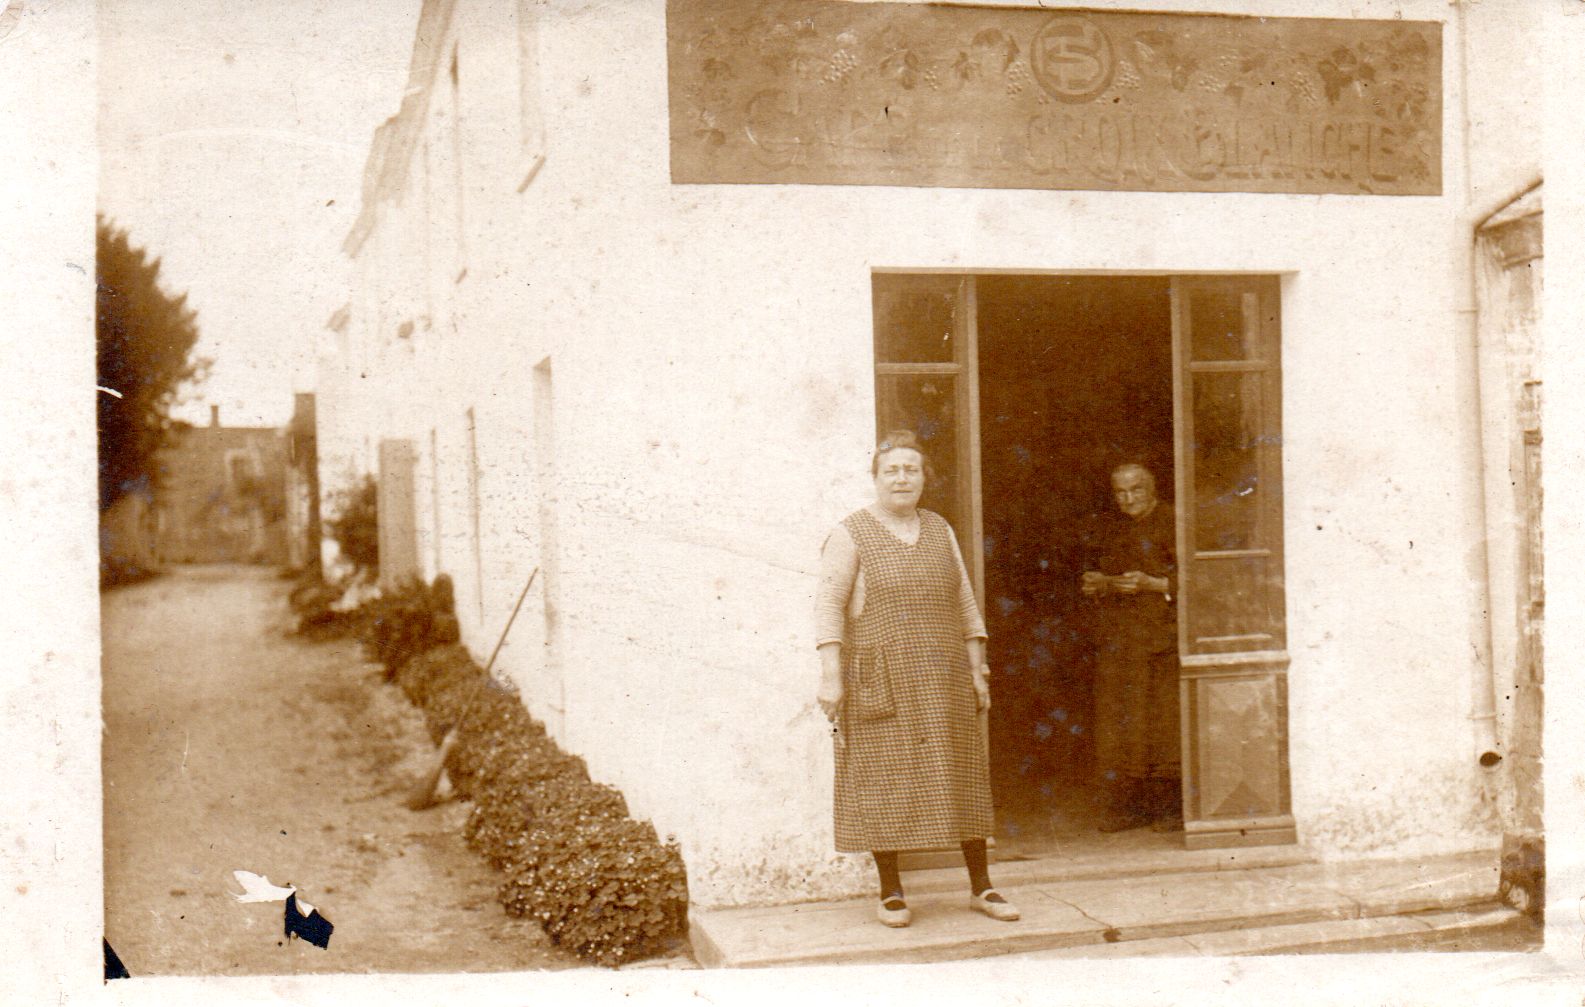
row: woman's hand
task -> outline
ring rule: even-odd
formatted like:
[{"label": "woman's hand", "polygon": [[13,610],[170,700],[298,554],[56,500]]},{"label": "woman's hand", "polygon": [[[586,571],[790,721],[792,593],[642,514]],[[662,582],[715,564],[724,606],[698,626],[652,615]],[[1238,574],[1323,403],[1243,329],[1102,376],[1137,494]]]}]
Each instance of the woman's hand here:
[{"label": "woman's hand", "polygon": [[1120,576],[1112,579],[1113,590],[1123,594],[1135,594],[1147,592],[1166,593],[1169,585],[1167,578],[1149,575],[1139,571],[1130,571]]},{"label": "woman's hand", "polygon": [[840,674],[833,675],[823,672],[817,692],[817,701],[822,711],[834,725],[839,714],[844,694]]},{"label": "woman's hand", "polygon": [[839,714],[844,695],[841,662],[841,644],[835,641],[829,641],[818,648],[821,665],[821,677],[817,692],[817,701],[822,711],[834,725]]},{"label": "woman's hand", "polygon": [[984,711],[989,710],[991,703],[990,692],[988,680],[989,674],[989,669],[986,665],[980,664],[971,668],[973,686],[975,691],[978,709]]}]

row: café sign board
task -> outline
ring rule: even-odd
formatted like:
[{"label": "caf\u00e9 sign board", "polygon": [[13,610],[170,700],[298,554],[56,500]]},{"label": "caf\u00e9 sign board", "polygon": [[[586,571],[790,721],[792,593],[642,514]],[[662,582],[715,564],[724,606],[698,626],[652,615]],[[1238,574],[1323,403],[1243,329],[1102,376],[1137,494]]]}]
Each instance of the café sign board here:
[{"label": "caf\u00e9 sign board", "polygon": [[784,183],[1073,189],[1437,195],[1441,192],[1441,25],[1435,22],[1295,18],[826,0],[668,0],[667,20],[672,181],[679,183]]}]

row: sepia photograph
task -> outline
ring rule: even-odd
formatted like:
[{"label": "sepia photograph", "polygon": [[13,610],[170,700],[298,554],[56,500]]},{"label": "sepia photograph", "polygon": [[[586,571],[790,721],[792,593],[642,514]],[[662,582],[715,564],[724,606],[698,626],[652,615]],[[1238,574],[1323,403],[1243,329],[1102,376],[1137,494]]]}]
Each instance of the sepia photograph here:
[{"label": "sepia photograph", "polygon": [[[977,996],[1045,988],[1061,1002],[1192,1002],[1172,977],[1212,969],[1308,969],[1317,1003],[1396,968],[1488,978],[1481,997],[1577,958],[1585,901],[1546,869],[1581,880],[1547,782],[1575,809],[1585,782],[1557,770],[1546,604],[1555,496],[1552,397],[1547,259],[1553,26],[1579,21],[1568,0],[1129,0],[1128,4],[885,0],[286,0],[270,5],[83,0],[96,85],[81,97],[92,142],[92,252],[93,417],[98,578],[86,774],[70,789],[98,843],[77,888],[102,917],[103,995],[156,1003],[178,978],[273,1001],[314,975],[354,998],[481,977],[500,1002],[529,1002],[540,989],[756,990],[962,988]],[[0,48],[46,50],[44,11],[15,0],[0,15]]]}]

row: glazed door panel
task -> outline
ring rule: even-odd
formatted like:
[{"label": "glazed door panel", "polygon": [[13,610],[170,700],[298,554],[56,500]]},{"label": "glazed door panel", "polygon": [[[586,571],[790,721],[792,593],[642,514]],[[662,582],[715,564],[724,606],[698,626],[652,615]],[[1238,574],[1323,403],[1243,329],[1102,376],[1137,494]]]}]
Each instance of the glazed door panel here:
[{"label": "glazed door panel", "polygon": [[877,439],[894,429],[910,429],[919,436],[931,460],[934,478],[928,480],[920,505],[941,514],[954,529],[977,596],[983,606],[983,522],[980,498],[980,445],[978,416],[977,319],[975,277],[967,275],[878,273],[873,276]]},{"label": "glazed door panel", "polygon": [[1291,813],[1287,751],[1287,668],[1282,527],[1279,286],[1276,277],[1180,277],[1173,280],[1174,375],[1179,581],[1179,599],[1185,846],[1198,848],[1295,842],[1296,830]]}]

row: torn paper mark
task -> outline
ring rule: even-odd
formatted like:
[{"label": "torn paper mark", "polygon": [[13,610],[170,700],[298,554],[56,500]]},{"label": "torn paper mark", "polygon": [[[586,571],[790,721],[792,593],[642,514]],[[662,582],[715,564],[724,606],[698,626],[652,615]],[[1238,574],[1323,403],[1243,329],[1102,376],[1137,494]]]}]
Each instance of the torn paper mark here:
[{"label": "torn paper mark", "polygon": [[233,875],[244,890],[243,894],[231,893],[238,902],[247,903],[282,901],[293,895],[296,891],[295,887],[281,887],[273,885],[266,877],[244,870],[234,870]]},{"label": "torn paper mark", "polygon": [[306,901],[299,901],[294,894],[287,897],[285,906],[284,927],[287,938],[299,937],[323,949],[328,949],[328,944],[335,926]]},{"label": "torn paper mark", "polygon": [[315,907],[298,897],[296,888],[292,886],[283,887],[272,884],[267,877],[243,870],[234,870],[233,875],[244,890],[243,894],[231,893],[236,901],[246,903],[284,901],[284,931],[287,938],[299,937],[323,949],[327,949],[333,926]]},{"label": "torn paper mark", "polygon": [[131,978],[130,974],[119,957],[108,942],[108,938],[102,938],[103,942],[104,972],[104,981],[109,981],[115,979]]},{"label": "torn paper mark", "polygon": [[111,395],[119,399],[123,397],[122,393],[106,386],[96,385],[96,389],[101,392]]}]

